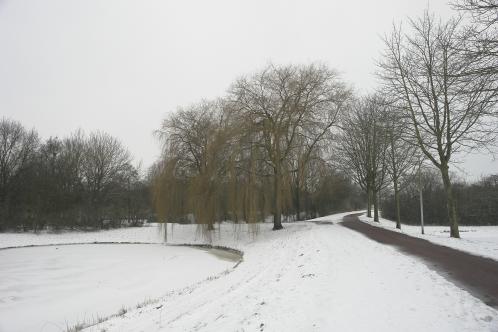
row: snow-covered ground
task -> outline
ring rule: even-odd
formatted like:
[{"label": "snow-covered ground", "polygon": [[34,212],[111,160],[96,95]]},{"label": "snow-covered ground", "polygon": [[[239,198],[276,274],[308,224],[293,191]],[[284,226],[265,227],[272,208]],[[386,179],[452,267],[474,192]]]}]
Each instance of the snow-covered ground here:
[{"label": "snow-covered ground", "polygon": [[[244,226],[239,226],[239,233],[234,232],[230,225],[223,225],[221,231],[213,239],[214,244],[235,247],[244,251],[244,261],[229,274],[191,287],[188,292],[173,293],[158,304],[135,310],[88,329],[92,331],[333,331],[498,331],[498,312],[451,283],[417,259],[406,255],[391,247],[382,245],[340,225],[307,223],[286,224],[284,230],[276,232],[270,231],[271,225],[262,224],[258,236]],[[192,226],[176,226],[171,242],[203,242],[202,238],[192,232]],[[320,218],[321,222],[339,222],[343,215]]]},{"label": "snow-covered ground", "polygon": [[133,244],[86,244],[20,248],[4,250],[0,250],[0,331],[62,331],[81,322],[97,321],[101,317],[105,317],[136,306],[138,303],[164,296],[167,292],[185,287],[231,268],[235,263],[231,261],[226,261],[209,254],[207,250],[176,246]]},{"label": "snow-covered ground", "polygon": [[[282,231],[271,231],[271,223],[254,226],[223,224],[210,240],[202,236],[193,225],[168,225],[168,243],[207,243],[235,248],[244,252],[243,261],[228,273],[223,273],[172,291],[153,304],[132,310],[87,329],[93,331],[332,331],[498,331],[498,312],[450,282],[416,258],[408,256],[392,247],[380,244],[337,224],[342,218],[343,214],[320,218],[317,223],[306,222],[285,224]],[[109,231],[92,237],[86,233],[85,242],[94,242],[96,238],[110,241],[118,237],[130,242],[154,242],[144,239],[154,233],[159,241],[163,236],[150,230],[130,229],[128,236],[125,229],[119,232]],[[78,235],[50,235],[53,242],[84,242]],[[167,292],[168,282],[161,279],[162,286],[156,286],[158,296]],[[195,273],[203,270],[200,261],[191,265]],[[9,243],[29,244],[18,239]],[[0,243],[9,238],[8,234],[0,238]],[[106,301],[115,302],[110,296]],[[150,282],[153,276],[143,282]]]},{"label": "snow-covered ground", "polygon": [[382,227],[391,230],[404,233],[408,235],[425,239],[431,242],[449,247],[481,256],[491,258],[498,261],[498,226],[459,226],[461,239],[450,238],[449,226],[424,226],[424,235],[421,234],[421,226],[407,225],[402,224],[401,231],[397,230],[395,222],[382,218],[379,219],[379,223],[373,222],[373,218],[369,218],[365,215],[358,217],[363,221],[375,226]]}]

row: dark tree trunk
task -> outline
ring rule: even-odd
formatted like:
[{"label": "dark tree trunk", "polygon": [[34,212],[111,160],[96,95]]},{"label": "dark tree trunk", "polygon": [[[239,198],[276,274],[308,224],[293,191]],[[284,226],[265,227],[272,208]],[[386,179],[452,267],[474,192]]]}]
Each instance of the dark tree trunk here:
[{"label": "dark tree trunk", "polygon": [[458,220],[456,208],[456,203],[455,199],[453,195],[453,191],[449,175],[448,169],[448,165],[442,165],[440,170],[441,170],[442,177],[447,200],[447,208],[448,218],[450,226],[450,236],[456,238],[460,238],[459,233]]},{"label": "dark tree trunk", "polygon": [[379,191],[375,190],[373,192],[373,196],[374,214],[374,220],[375,222],[379,222],[379,217],[378,200],[378,192]]},{"label": "dark tree trunk", "polygon": [[0,192],[0,232],[4,231],[7,227],[6,228],[7,212],[7,205],[6,198],[4,193]]},{"label": "dark tree trunk", "polygon": [[371,210],[372,204],[372,193],[371,186],[369,185],[367,185],[367,217],[371,218],[372,216]]},{"label": "dark tree trunk", "polygon": [[[304,208],[303,210],[304,216],[303,220],[306,220],[310,215],[312,213],[316,214],[314,210],[312,209],[315,209],[316,210],[314,206],[310,203],[309,196],[308,192],[305,190],[303,191],[304,197]],[[311,218],[316,218],[314,217],[313,217]]]},{"label": "dark tree trunk", "polygon": [[401,229],[401,224],[400,219],[401,221],[400,214],[400,200],[399,193],[398,182],[396,178],[394,181],[394,190],[396,209],[396,227],[397,229]]},{"label": "dark tree trunk", "polygon": [[282,191],[281,193],[281,175],[279,170],[278,167],[276,167],[274,175],[275,176],[274,181],[274,215],[273,224],[274,222],[273,230],[279,230],[283,228],[281,221],[281,216],[282,212],[281,203],[282,199],[281,198]]},{"label": "dark tree trunk", "polygon": [[300,221],[302,220],[301,215],[301,211],[300,196],[299,181],[297,182],[296,195],[296,206],[297,220]]}]

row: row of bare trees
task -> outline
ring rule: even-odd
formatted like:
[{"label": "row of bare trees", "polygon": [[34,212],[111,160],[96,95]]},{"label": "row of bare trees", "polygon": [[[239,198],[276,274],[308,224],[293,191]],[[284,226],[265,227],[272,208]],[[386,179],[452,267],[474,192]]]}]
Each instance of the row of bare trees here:
[{"label": "row of bare trees", "polygon": [[[156,166],[155,204],[160,217],[167,220],[185,219],[212,227],[215,222],[226,220],[252,222],[261,221],[269,216],[273,216],[274,229],[282,229],[282,216],[293,216],[298,219],[316,214],[325,210],[350,208],[354,203],[350,198],[357,194],[353,186],[326,161],[329,143],[340,117],[351,105],[352,93],[333,71],[323,65],[312,64],[304,66],[282,66],[270,65],[261,71],[235,81],[224,98],[216,101],[204,101],[186,108],[181,108],[166,119],[158,133],[164,145],[163,159]],[[319,195],[335,196],[331,191],[338,189],[346,193],[336,206],[332,206]],[[331,181],[337,183],[337,189],[330,186]]]},{"label": "row of bare trees", "polygon": [[408,125],[406,121],[389,102],[378,94],[374,94],[357,100],[351,110],[343,119],[340,131],[334,143],[334,151],[333,162],[354,180],[364,191],[367,197],[367,216],[372,218],[372,204],[374,212],[374,220],[379,222],[379,196],[381,191],[389,187],[393,189],[396,202],[396,218],[397,228],[401,228],[399,196],[400,191],[413,172],[416,162],[417,148],[406,135],[406,129]]},{"label": "row of bare trees", "polygon": [[104,227],[111,223],[118,224],[123,220],[136,223],[145,218],[150,212],[148,197],[148,187],[137,168],[132,165],[129,153],[117,139],[101,131],[85,136],[80,130],[63,139],[55,137],[42,141],[34,130],[27,130],[18,122],[4,118],[0,120],[0,230],[13,229],[32,229],[37,230],[44,226],[59,227]]},{"label": "row of bare trees", "polygon": [[439,171],[444,190],[451,237],[459,237],[457,203],[450,175],[450,166],[455,154],[488,147],[495,142],[498,131],[497,111],[498,95],[498,61],[496,50],[498,7],[495,1],[483,0],[465,0],[455,5],[458,9],[470,12],[475,20],[471,26],[462,24],[464,17],[460,16],[444,21],[426,11],[422,17],[409,20],[407,26],[395,25],[391,33],[384,38],[385,49],[379,64],[378,75],[382,83],[378,92],[357,102],[344,121],[336,149],[338,153],[336,160],[367,193],[369,217],[371,201],[374,207],[374,220],[378,222],[378,194],[386,188],[394,191],[394,216],[400,229],[400,190],[411,182],[421,160],[427,160]]},{"label": "row of bare trees", "polygon": [[[476,37],[476,26],[469,27],[462,24],[462,16],[443,21],[426,12],[422,18],[409,20],[409,28],[404,30],[399,26],[395,27],[390,35],[385,38],[385,51],[380,64],[380,74],[385,92],[404,116],[410,120],[411,125],[407,131],[425,158],[429,160],[440,172],[445,190],[447,207],[452,237],[459,237],[457,209],[451,181],[449,168],[452,158],[458,152],[482,148],[494,141],[497,132],[496,107],[498,100],[498,78],[497,73],[498,59],[488,44],[484,46]],[[465,1],[462,6],[475,4],[484,1]],[[494,13],[495,20],[492,26],[496,27],[496,16],[498,12],[495,8],[490,10]],[[497,35],[492,36],[496,41]],[[477,48],[482,51],[476,53]]]}]

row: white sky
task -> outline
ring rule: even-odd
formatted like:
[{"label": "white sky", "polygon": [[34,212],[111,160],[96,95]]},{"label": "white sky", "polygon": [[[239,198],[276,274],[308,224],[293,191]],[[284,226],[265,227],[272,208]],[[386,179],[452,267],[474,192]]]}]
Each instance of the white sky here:
[{"label": "white sky", "polygon": [[[270,61],[281,64],[321,61],[340,71],[345,79],[356,87],[359,92],[366,92],[375,87],[375,61],[382,48],[381,36],[390,31],[391,24],[408,16],[419,15],[429,3],[430,9],[446,17],[452,14],[446,0],[417,1],[406,0],[348,1],[343,0],[271,1],[210,0],[204,1],[59,0],[0,0],[0,115],[18,120],[28,127],[35,127],[44,139],[53,136],[62,137],[79,128],[89,131],[100,129],[118,137],[129,149],[137,161],[142,160],[144,166],[148,166],[159,156],[159,146],[152,134],[166,114],[181,106],[201,99],[221,96],[237,76],[258,70]],[[467,157],[463,167],[471,178],[498,171],[498,161],[492,161],[489,155]]]}]

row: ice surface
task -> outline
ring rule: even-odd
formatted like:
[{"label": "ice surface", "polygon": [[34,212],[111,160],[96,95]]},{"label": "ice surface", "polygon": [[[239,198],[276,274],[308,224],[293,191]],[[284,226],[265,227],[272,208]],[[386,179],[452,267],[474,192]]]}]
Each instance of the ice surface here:
[{"label": "ice surface", "polygon": [[72,326],[83,321],[89,321],[117,313],[122,308],[135,307],[139,302],[163,296],[169,291],[182,288],[223,271],[233,266],[233,262],[218,259],[207,251],[194,248],[158,245],[130,244],[89,244],[85,245],[66,245],[0,250],[0,331],[64,331],[67,326]]}]

